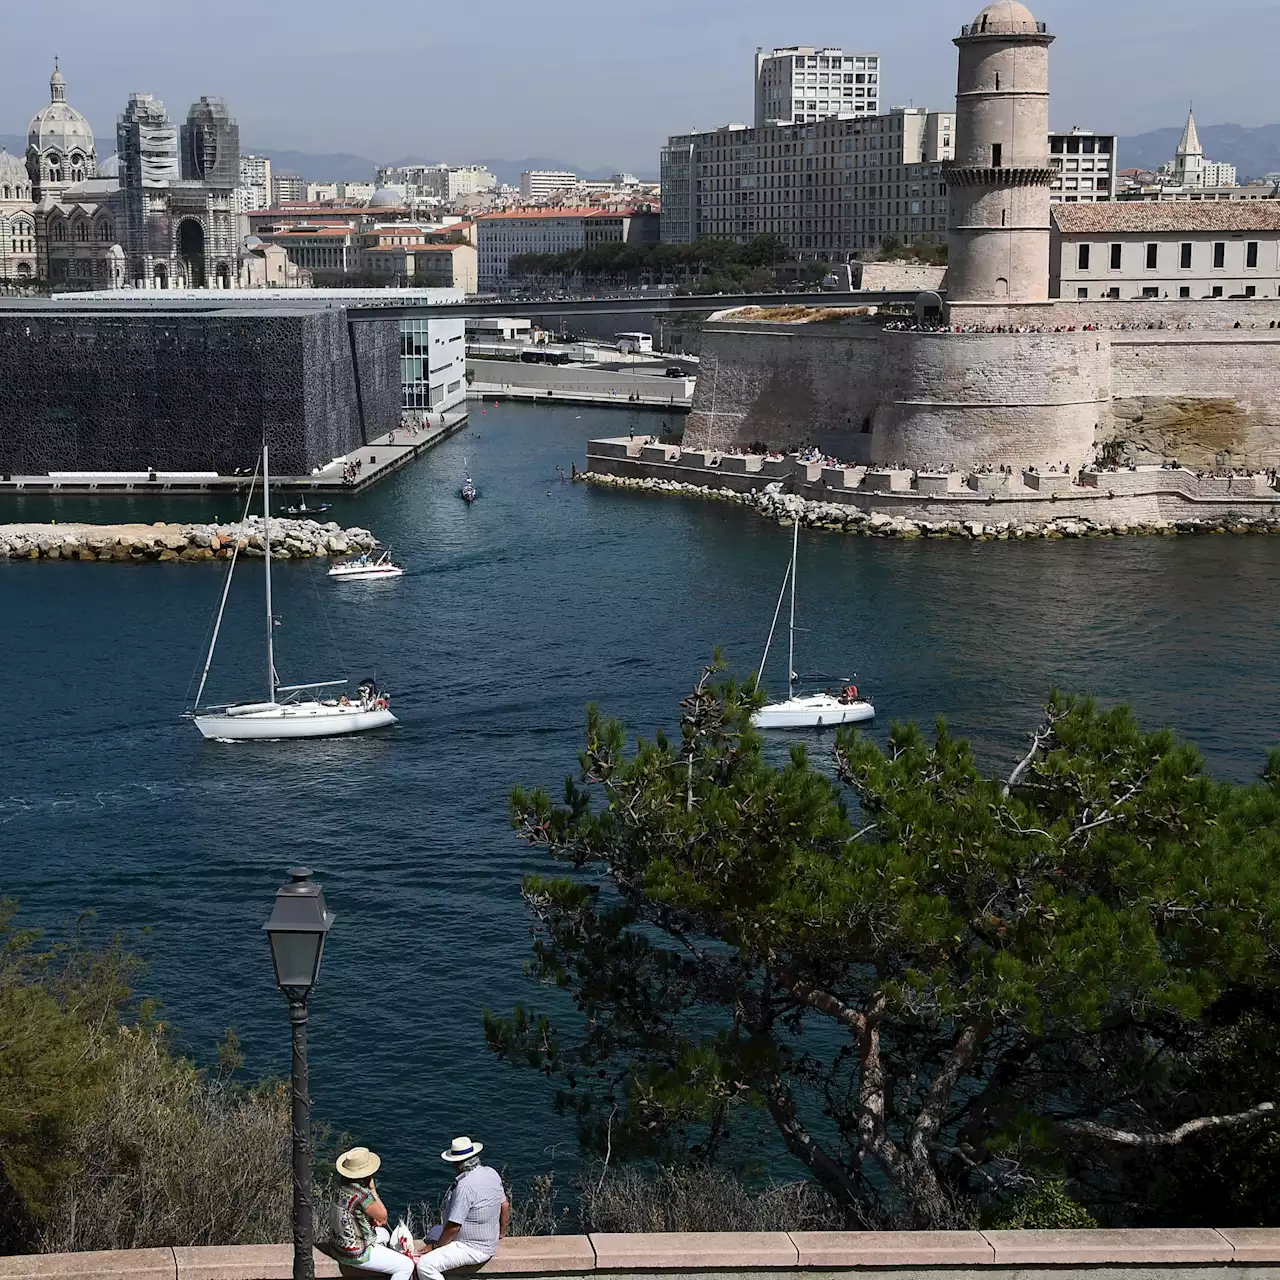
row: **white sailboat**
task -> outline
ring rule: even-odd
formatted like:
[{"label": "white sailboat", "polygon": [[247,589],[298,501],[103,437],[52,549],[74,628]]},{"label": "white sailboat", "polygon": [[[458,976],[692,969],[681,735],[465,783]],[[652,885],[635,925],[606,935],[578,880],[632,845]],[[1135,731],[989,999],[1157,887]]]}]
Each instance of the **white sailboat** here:
[{"label": "white sailboat", "polygon": [[200,712],[200,703],[212,662],[239,550],[238,541],[233,553],[191,718],[205,739],[228,741],[342,736],[395,724],[396,718],[389,710],[388,700],[369,679],[360,684],[355,700],[346,696],[320,697],[321,691],[347,686],[344,680],[285,686],[279,685],[274,660],[274,621],[272,609],[268,449],[264,443],[262,459],[263,491],[264,570],[266,603],[268,696],[266,701],[210,708]]},{"label": "white sailboat", "polygon": [[795,688],[797,677],[794,668],[795,611],[799,521],[798,516],[794,523],[792,555],[779,597],[757,679],[762,678],[785,596],[790,585],[790,606],[788,672],[788,695],[785,700],[766,704],[752,715],[752,725],[758,728],[771,729],[823,727],[865,722],[875,718],[875,709],[870,700],[859,695],[855,685],[847,685],[837,693],[825,692],[796,695]]}]

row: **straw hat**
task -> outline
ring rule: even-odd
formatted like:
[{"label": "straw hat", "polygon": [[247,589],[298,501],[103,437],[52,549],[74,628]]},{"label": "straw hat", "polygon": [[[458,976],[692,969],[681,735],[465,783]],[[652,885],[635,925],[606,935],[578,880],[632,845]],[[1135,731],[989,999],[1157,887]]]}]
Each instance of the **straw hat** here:
[{"label": "straw hat", "polygon": [[370,1177],[380,1168],[381,1160],[379,1156],[364,1146],[357,1146],[341,1154],[336,1161],[336,1169],[343,1178],[354,1180],[360,1180]]},{"label": "straw hat", "polygon": [[464,1162],[479,1154],[483,1149],[483,1143],[473,1142],[468,1136],[461,1136],[453,1139],[449,1149],[440,1153],[443,1160],[453,1163],[459,1163]]}]

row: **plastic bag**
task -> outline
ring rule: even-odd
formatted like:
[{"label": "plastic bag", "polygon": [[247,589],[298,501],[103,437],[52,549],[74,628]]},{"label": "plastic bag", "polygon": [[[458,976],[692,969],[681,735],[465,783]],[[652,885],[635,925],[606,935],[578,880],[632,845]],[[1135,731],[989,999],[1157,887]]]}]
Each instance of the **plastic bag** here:
[{"label": "plastic bag", "polygon": [[402,1219],[391,1234],[390,1243],[390,1248],[407,1255],[416,1256],[415,1243],[410,1230]]}]

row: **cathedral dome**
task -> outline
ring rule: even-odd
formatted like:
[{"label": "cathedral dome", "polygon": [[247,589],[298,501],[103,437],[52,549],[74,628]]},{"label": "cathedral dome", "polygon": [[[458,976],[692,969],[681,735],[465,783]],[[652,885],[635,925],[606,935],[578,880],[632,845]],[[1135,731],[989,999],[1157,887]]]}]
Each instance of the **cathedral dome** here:
[{"label": "cathedral dome", "polygon": [[1028,8],[1017,0],[995,0],[995,3],[988,4],[978,15],[971,28],[973,34],[989,33],[994,34],[1036,34],[1041,26]]},{"label": "cathedral dome", "polygon": [[403,207],[404,197],[392,187],[383,187],[374,191],[369,200],[368,208],[398,208]]},{"label": "cathedral dome", "polygon": [[43,156],[54,151],[64,158],[76,152],[86,159],[93,156],[95,144],[93,132],[83,115],[67,103],[65,80],[56,66],[50,81],[51,102],[34,116],[30,123],[27,137],[28,147]]},{"label": "cathedral dome", "polygon": [[16,183],[28,184],[29,180],[25,164],[18,158],[8,153],[6,149],[0,148],[0,183]]}]

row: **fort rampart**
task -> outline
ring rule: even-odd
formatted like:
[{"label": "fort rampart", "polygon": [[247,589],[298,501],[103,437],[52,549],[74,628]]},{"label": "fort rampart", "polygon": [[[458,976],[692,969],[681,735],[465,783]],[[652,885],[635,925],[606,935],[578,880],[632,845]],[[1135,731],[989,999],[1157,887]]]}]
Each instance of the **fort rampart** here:
[{"label": "fort rampart", "polygon": [[1197,467],[1280,465],[1280,328],[1280,301],[1147,301],[952,306],[946,331],[894,328],[862,318],[804,323],[774,323],[722,313],[705,326],[702,370],[684,440],[694,449],[783,448],[807,444],[854,464],[935,468],[1084,466],[1111,440],[1122,441],[1133,461],[1181,460]]}]

